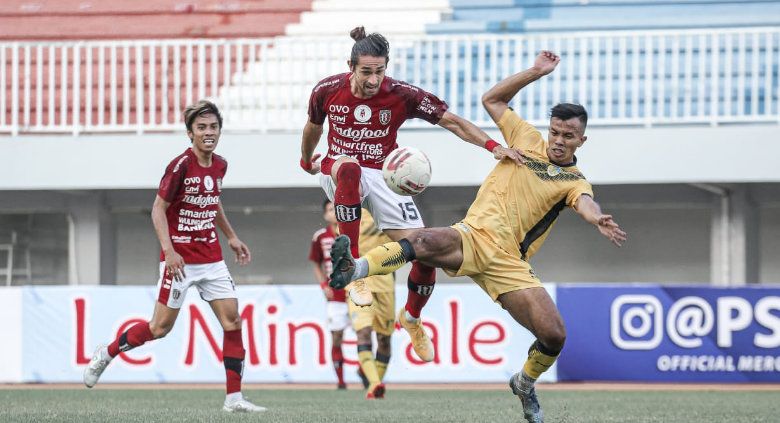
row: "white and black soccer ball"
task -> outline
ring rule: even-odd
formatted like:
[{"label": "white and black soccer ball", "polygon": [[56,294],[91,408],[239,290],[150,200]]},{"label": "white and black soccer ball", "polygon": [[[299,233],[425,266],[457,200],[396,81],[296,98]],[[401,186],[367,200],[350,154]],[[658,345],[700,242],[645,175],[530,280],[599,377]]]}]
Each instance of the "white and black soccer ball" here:
[{"label": "white and black soccer ball", "polygon": [[430,161],[426,155],[421,151],[412,147],[399,147],[390,153],[385,160],[383,166],[383,176],[386,183],[391,190],[399,195],[410,196],[417,195],[427,188],[432,174]]}]

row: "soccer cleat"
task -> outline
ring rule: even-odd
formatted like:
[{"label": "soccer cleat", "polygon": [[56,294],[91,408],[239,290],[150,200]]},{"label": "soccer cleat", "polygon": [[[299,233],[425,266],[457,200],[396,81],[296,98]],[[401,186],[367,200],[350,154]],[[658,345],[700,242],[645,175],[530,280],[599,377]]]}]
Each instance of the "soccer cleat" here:
[{"label": "soccer cleat", "polygon": [[362,370],[362,368],[358,367],[358,369],[357,373],[359,377],[364,388],[364,390],[368,388],[370,384],[368,379],[365,374]]},{"label": "soccer cleat", "polygon": [[84,371],[83,380],[86,387],[91,388],[97,383],[100,377],[113,358],[108,355],[106,344],[98,346],[93,355],[91,360]]},{"label": "soccer cleat", "polygon": [[375,385],[370,387],[369,387],[366,395],[366,399],[383,399],[385,391],[385,386],[382,382]]},{"label": "soccer cleat", "polygon": [[543,411],[542,411],[536,395],[533,380],[521,372],[518,372],[511,377],[509,383],[512,392],[520,398],[522,404],[524,416],[527,422],[532,423],[543,423]]},{"label": "soccer cleat", "polygon": [[413,347],[415,352],[420,359],[426,362],[431,362],[434,358],[434,347],[432,342],[423,327],[421,319],[419,319],[415,322],[409,322],[406,318],[406,312],[403,307],[399,312],[397,320],[400,324],[410,335]]},{"label": "soccer cleat", "polygon": [[347,386],[346,383],[341,383],[337,384],[337,390],[347,390]]},{"label": "soccer cleat", "polygon": [[349,287],[349,294],[350,298],[355,305],[363,307],[370,306],[373,302],[373,295],[367,285],[364,279],[360,279],[351,283]]},{"label": "soccer cleat", "polygon": [[336,289],[343,289],[351,282],[355,269],[355,261],[351,254],[350,247],[350,241],[347,236],[342,235],[337,237],[332,245],[331,252],[331,259],[333,266],[333,270],[330,276],[330,287]]},{"label": "soccer cleat", "polygon": [[268,410],[264,407],[255,405],[243,398],[242,398],[229,402],[226,400],[223,407],[223,411],[234,413],[235,412],[240,413],[263,412]]}]

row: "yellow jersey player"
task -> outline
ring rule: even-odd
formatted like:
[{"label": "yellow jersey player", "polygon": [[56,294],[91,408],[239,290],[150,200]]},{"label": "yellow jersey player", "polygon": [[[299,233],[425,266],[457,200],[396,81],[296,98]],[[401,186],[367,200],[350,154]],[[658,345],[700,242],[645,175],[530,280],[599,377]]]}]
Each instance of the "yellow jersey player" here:
[{"label": "yellow jersey player", "polygon": [[536,57],[533,67],[500,81],[483,96],[483,105],[497,124],[510,148],[524,153],[525,164],[520,166],[509,160],[499,162],[483,183],[464,220],[448,228],[421,229],[405,239],[374,248],[358,260],[352,259],[346,237],[337,238],[332,249],[333,279],[349,280],[377,274],[388,274],[413,259],[444,269],[451,275],[468,275],[516,320],[537,338],[528,351],[528,357],[521,371],[512,376],[509,383],[512,391],[521,399],[525,420],[536,423],[544,422],[534,387],[535,380],[554,363],[563,347],[566,335],[563,321],[555,305],[528,263],[544,241],[559,213],[565,207],[571,207],[587,222],[594,225],[600,233],[618,247],[626,240],[626,235],[610,215],[604,214],[593,199],[592,188],[577,168],[574,153],[586,140],[587,113],[581,105],[562,103],[552,108],[547,141],[539,132],[507,105],[520,89],[553,71],[561,59],[553,53],[545,50]]},{"label": "yellow jersey player", "polygon": [[[394,278],[392,274],[370,276],[364,279],[366,287],[371,291],[374,299],[370,306],[357,306],[349,297],[347,300],[352,326],[357,335],[357,348],[360,365],[359,374],[367,390],[366,399],[379,399],[384,397],[385,387],[382,381],[387,370],[391,354],[391,337],[395,328],[394,309]],[[371,215],[367,210],[363,209],[360,227],[359,248],[360,253],[364,254],[373,248],[393,241],[377,228]],[[377,342],[376,357],[373,353],[372,332],[376,332]]]}]

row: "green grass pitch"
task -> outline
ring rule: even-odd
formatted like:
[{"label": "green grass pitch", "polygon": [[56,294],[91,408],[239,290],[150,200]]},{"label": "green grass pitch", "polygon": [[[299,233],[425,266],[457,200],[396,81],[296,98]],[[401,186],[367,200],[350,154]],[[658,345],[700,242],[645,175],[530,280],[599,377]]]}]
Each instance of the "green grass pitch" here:
[{"label": "green grass pitch", "polygon": [[[364,401],[362,389],[343,391],[319,389],[245,390],[245,395],[253,401],[268,408],[268,412],[251,415],[231,415],[221,411],[223,391],[216,389],[170,389],[153,390],[129,389],[0,389],[0,422],[256,422],[367,422],[376,423],[401,422],[523,422],[519,400],[507,390],[393,390],[391,385],[385,400]],[[720,422],[739,423],[780,422],[780,394],[776,392],[742,391],[734,392],[710,391],[638,391],[624,392],[588,391],[556,391],[539,392],[547,423],[568,423],[583,422],[604,423],[665,422],[705,423]]]}]

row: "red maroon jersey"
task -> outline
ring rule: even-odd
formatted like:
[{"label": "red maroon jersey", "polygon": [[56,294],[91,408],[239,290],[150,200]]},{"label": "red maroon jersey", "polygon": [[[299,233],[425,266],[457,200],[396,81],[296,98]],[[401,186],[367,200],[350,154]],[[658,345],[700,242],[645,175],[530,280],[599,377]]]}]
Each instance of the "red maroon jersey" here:
[{"label": "red maroon jersey", "polygon": [[[196,156],[189,147],[185,152],[173,159],[167,167],[161,180],[157,194],[170,204],[166,211],[169,234],[175,251],[181,255],[186,264],[202,264],[222,261],[222,254],[214,221],[218,212],[222,181],[227,169],[227,161],[217,154],[212,154],[212,165],[208,167],[201,167]],[[160,257],[161,261],[166,260],[162,251]]]},{"label": "red maroon jersey", "polygon": [[436,125],[448,107],[446,103],[435,96],[419,88],[385,76],[377,94],[367,99],[361,99],[354,96],[350,88],[350,72],[326,78],[316,85],[312,92],[309,103],[309,118],[312,123],[322,126],[327,116],[330,126],[327,137],[329,150],[327,155],[322,161],[322,173],[329,174],[333,163],[338,156],[345,155],[356,158],[361,166],[380,170],[384,161],[388,154],[397,147],[396,139],[398,129],[407,119],[420,118]]},{"label": "red maroon jersey", "polygon": [[[331,248],[336,235],[329,225],[328,227],[315,231],[312,241],[309,254],[309,260],[317,264],[321,267],[328,277],[332,272],[332,264],[330,256]],[[334,297],[332,301],[346,302],[346,295],[344,289],[333,289],[334,293]]]}]

